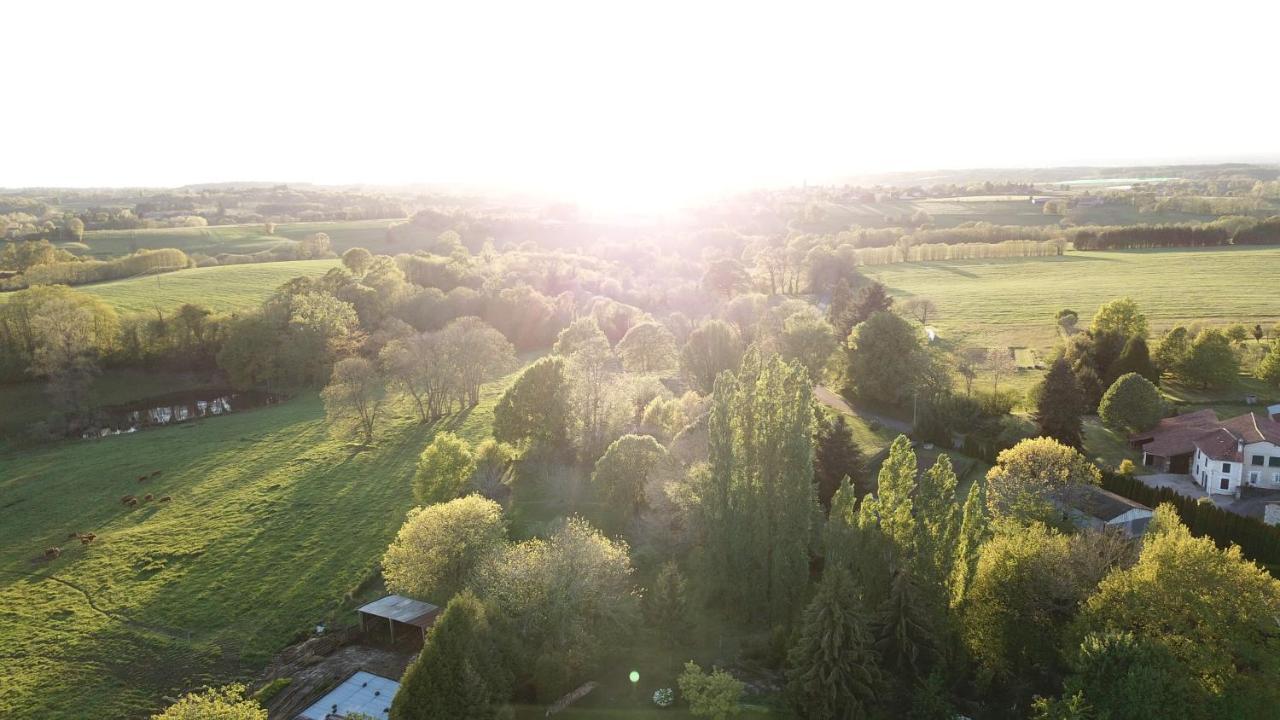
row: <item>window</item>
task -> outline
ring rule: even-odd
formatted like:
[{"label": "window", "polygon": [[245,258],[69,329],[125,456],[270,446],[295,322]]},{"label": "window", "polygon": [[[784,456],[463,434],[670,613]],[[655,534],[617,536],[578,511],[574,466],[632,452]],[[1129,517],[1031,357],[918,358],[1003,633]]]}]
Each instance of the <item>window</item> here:
[{"label": "window", "polygon": [[1230,483],[1230,479],[1225,477],[1220,480],[1220,489],[1225,490],[1229,489]]},{"label": "window", "polygon": [[1222,472],[1227,473],[1231,472],[1231,463],[1223,463],[1222,466]]},{"label": "window", "polygon": [[1254,471],[1249,472],[1249,482],[1251,485],[1255,485],[1259,482],[1260,478],[1260,472]]},{"label": "window", "polygon": [[1252,458],[1252,464],[1256,466],[1261,466],[1265,464],[1266,457],[1262,455],[1253,455]]},{"label": "window", "polygon": [[1280,467],[1280,456],[1274,456],[1269,458],[1268,463],[1268,467]]}]

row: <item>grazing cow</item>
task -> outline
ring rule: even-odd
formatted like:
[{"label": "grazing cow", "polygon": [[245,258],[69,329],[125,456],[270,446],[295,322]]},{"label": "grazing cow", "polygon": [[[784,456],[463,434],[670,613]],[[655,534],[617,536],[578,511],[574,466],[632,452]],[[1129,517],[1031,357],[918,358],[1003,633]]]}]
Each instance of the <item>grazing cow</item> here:
[{"label": "grazing cow", "polygon": [[167,495],[159,497],[159,502],[167,502],[171,501],[171,497],[168,495]]}]

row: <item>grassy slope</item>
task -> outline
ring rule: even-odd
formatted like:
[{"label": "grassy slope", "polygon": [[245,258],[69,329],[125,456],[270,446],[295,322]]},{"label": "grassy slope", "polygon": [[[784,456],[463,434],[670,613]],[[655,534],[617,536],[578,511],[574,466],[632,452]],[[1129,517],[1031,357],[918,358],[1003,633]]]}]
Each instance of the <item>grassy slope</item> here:
[{"label": "grassy slope", "polygon": [[294,277],[321,275],[339,264],[337,260],[308,260],[195,268],[171,273],[79,286],[76,290],[97,296],[110,303],[121,313],[150,312],[158,305],[162,309],[172,309],[188,302],[196,302],[218,312],[250,309],[259,305],[279,286]]},{"label": "grassy slope", "polygon": [[[366,578],[413,502],[409,481],[417,456],[438,427],[419,426],[405,411],[386,424],[375,449],[353,454],[346,443],[328,437],[319,398],[309,394],[279,406],[188,425],[0,457],[0,677],[0,717],[142,717],[168,696],[204,682],[222,682],[250,674],[280,648],[317,622],[350,620],[343,598]],[[475,442],[490,433],[493,407],[507,380],[486,387],[480,406],[440,423]],[[118,500],[124,494],[172,495],[172,503],[151,502],[129,511]],[[65,540],[70,531],[96,532],[99,542],[87,548]],[[30,560],[53,545],[64,546],[64,556],[49,565]],[[162,476],[140,485],[137,475],[161,469]]]},{"label": "grassy slope", "polygon": [[261,224],[220,226],[201,228],[176,228],[133,230],[104,230],[87,232],[84,241],[90,248],[89,254],[98,257],[113,257],[129,253],[141,248],[177,248],[189,253],[203,253],[211,256],[220,253],[251,253],[282,246],[316,232],[324,232],[329,235],[333,249],[337,252],[359,245],[373,249],[384,243],[386,229],[394,220],[362,220],[360,221],[293,223],[281,224],[277,226],[273,235],[267,235]]},{"label": "grassy slope", "polygon": [[937,301],[941,314],[935,324],[942,336],[960,343],[984,346],[1028,346],[1047,351],[1058,343],[1054,315],[1062,307],[1077,310],[1084,326],[1101,303],[1127,294],[1139,303],[1157,333],[1177,323],[1197,321],[1221,325],[1236,321],[1261,322],[1266,326],[1280,319],[1280,308],[1268,288],[1280,287],[1280,248],[1202,249],[1075,253],[1056,258],[1022,258],[901,264],[864,268],[868,275],[883,282],[895,296],[927,295]]}]

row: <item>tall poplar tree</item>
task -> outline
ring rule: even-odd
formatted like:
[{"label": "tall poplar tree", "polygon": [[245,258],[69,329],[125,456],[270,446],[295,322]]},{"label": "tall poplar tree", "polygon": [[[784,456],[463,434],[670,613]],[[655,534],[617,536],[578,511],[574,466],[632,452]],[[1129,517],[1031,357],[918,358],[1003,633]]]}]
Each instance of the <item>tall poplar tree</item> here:
[{"label": "tall poplar tree", "polygon": [[804,591],[808,569],[808,539],[818,511],[813,475],[811,388],[806,370],[796,363],[787,364],[775,356],[767,359],[754,347],[746,355],[737,374],[726,372],[717,377],[708,425],[710,456],[701,499],[708,578],[726,601],[752,615],[778,621],[790,616]]}]

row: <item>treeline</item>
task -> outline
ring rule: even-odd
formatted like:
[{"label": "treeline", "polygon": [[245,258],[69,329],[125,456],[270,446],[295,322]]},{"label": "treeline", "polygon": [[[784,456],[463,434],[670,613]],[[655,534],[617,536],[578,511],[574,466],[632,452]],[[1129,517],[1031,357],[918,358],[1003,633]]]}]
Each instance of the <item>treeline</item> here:
[{"label": "treeline", "polygon": [[911,262],[1021,257],[1050,257],[1062,255],[1065,249],[1065,241],[1008,240],[996,243],[969,243],[953,245],[935,243],[920,245],[903,244],[897,247],[883,248],[869,248],[858,250],[857,255],[860,265],[881,265],[902,262]]},{"label": "treeline", "polygon": [[36,285],[68,285],[73,286],[178,270],[195,266],[190,258],[179,249],[145,249],[124,257],[107,261],[95,260],[58,261],[30,266],[21,274],[0,282],[0,290],[17,290]]},{"label": "treeline", "polygon": [[1207,501],[1203,502],[1179,494],[1168,488],[1153,488],[1133,477],[1111,473],[1102,473],[1102,488],[1150,507],[1168,503],[1176,507],[1179,515],[1193,535],[1211,537],[1219,547],[1225,548],[1232,544],[1238,545],[1245,556],[1261,564],[1270,566],[1275,573],[1280,569],[1280,527],[1270,526],[1256,519],[1224,510]]},{"label": "treeline", "polygon": [[1280,244],[1280,215],[1263,220],[1235,217],[1221,219],[1210,223],[1192,224],[1139,225],[1098,228],[1083,228],[1067,232],[1067,236],[1077,250],[1107,250],[1170,247],[1209,247],[1214,246]]}]

